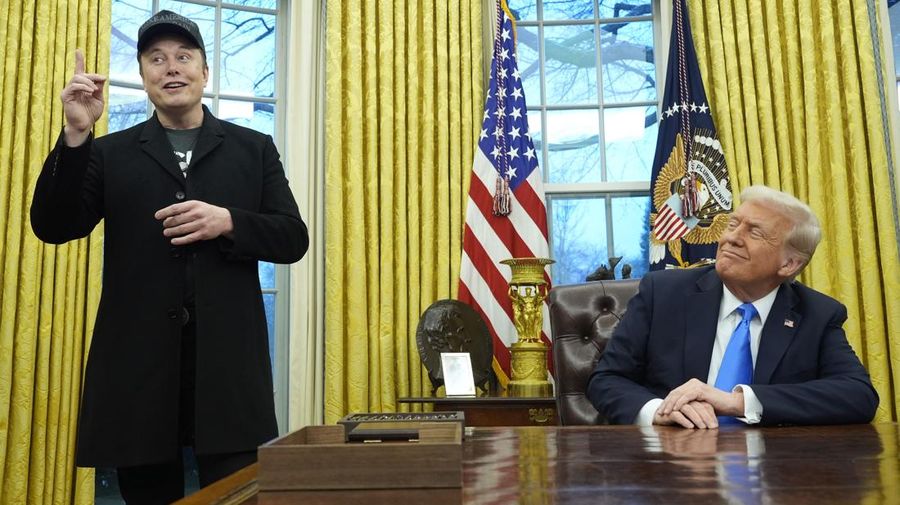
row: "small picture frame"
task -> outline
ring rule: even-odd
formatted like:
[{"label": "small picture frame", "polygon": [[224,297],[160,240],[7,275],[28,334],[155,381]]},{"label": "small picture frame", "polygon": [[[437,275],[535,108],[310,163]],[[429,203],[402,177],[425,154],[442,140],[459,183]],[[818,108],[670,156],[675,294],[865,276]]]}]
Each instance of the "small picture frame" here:
[{"label": "small picture frame", "polygon": [[468,352],[456,352],[452,353],[444,352],[441,355],[441,359],[445,390],[446,396],[476,396],[472,366],[470,356]]}]

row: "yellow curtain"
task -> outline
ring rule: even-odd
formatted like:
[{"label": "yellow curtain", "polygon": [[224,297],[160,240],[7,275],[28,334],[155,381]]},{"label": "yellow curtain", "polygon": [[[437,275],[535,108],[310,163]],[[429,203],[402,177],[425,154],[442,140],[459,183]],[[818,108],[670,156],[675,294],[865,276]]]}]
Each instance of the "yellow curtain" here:
[{"label": "yellow curtain", "polygon": [[[87,70],[107,74],[109,57],[110,5],[108,0],[16,0],[0,2],[0,52],[3,56],[3,70],[0,74],[0,232],[3,241],[0,247],[0,347],[0,493],[3,503],[40,504],[88,504],[94,501],[93,471],[74,467],[75,432],[81,388],[81,377],[98,298],[102,239],[98,232],[88,239],[57,247],[44,245],[32,234],[28,216],[34,185],[44,159],[61,130],[63,117],[59,94],[74,70],[74,48],[85,49]],[[105,133],[106,118],[97,125],[97,134]]]},{"label": "yellow curtain", "polygon": [[900,410],[900,269],[889,164],[890,137],[884,93],[893,93],[893,75],[883,75],[880,30],[890,28],[878,24],[873,0],[688,0],[695,45],[735,190],[759,183],[785,190],[808,202],[822,221],[824,239],[801,281],[842,301],[849,311],[845,327],[850,342],[868,369],[881,400],[875,421],[897,421]]},{"label": "yellow curtain", "polygon": [[325,422],[330,423],[349,412],[396,411],[398,397],[420,395],[430,389],[416,350],[415,333],[420,313],[435,300],[454,296],[457,288],[464,204],[481,115],[482,92],[482,0],[381,0],[327,0],[326,54],[325,301]]}]

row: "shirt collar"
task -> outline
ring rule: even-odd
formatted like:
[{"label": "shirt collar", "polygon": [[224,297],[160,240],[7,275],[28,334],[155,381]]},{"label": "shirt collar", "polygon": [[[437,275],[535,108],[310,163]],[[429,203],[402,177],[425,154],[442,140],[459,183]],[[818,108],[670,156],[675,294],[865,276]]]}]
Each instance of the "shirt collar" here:
[{"label": "shirt collar", "polygon": [[[723,296],[720,304],[719,321],[720,321],[732,315],[741,304],[745,303],[740,300],[723,284]],[[760,322],[764,325],[768,315],[773,305],[779,289],[780,284],[763,297],[751,302],[757,310]]]}]

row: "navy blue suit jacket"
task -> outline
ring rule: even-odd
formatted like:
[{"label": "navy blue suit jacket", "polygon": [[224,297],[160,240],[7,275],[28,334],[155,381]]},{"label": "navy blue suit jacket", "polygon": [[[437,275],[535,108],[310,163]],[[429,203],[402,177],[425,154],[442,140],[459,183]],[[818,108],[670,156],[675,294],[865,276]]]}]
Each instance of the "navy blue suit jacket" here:
[{"label": "navy blue suit jacket", "polygon": [[[590,379],[587,395],[597,409],[613,424],[633,423],[642,406],[653,398],[665,398],[670,391],[692,378],[706,382],[715,338],[723,284],[713,266],[698,269],[670,270],[650,273],[642,279],[638,292],[630,301],[626,313],[616,329]],[[842,325],[847,317],[846,308],[834,299],[796,282],[782,284],[762,330],[752,386],[763,407],[762,425],[793,424],[809,425],[863,423],[871,421],[878,404],[878,397],[862,364],[848,343]]]}]

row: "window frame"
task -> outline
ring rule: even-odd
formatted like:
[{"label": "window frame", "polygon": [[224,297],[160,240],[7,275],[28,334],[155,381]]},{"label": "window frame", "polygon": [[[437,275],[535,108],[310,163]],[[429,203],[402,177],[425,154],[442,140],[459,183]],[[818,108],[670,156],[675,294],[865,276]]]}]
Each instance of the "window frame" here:
[{"label": "window frame", "polygon": [[[538,104],[528,103],[529,120],[534,113],[539,114],[542,134],[541,153],[541,163],[548,222],[548,237],[550,251],[554,250],[553,235],[553,200],[565,198],[594,198],[604,200],[607,249],[610,256],[616,254],[613,212],[613,199],[619,197],[651,196],[651,180],[613,181],[578,183],[549,183],[549,147],[546,142],[547,122],[547,113],[560,110],[570,111],[577,110],[598,111],[601,178],[607,179],[606,149],[602,147],[606,138],[604,114],[608,110],[628,107],[655,106],[659,112],[663,100],[665,75],[668,52],[668,45],[665,35],[670,31],[665,22],[670,16],[671,7],[662,6],[660,0],[650,0],[652,10],[650,16],[634,16],[611,18],[595,16],[588,19],[543,20],[543,0],[536,3],[536,20],[515,21],[517,27],[536,27],[539,41],[538,58],[540,69],[540,85],[541,95]],[[653,26],[654,61],[656,78],[656,99],[628,102],[605,103],[602,76],[602,51],[599,28],[601,24],[629,22],[630,21],[651,21]],[[546,58],[544,29],[549,26],[595,26],[594,33],[598,64],[596,68],[598,92],[596,102],[588,104],[559,104],[547,105]],[[598,3],[594,0],[594,12],[599,14]],[[556,258],[558,263],[564,258]]]}]

